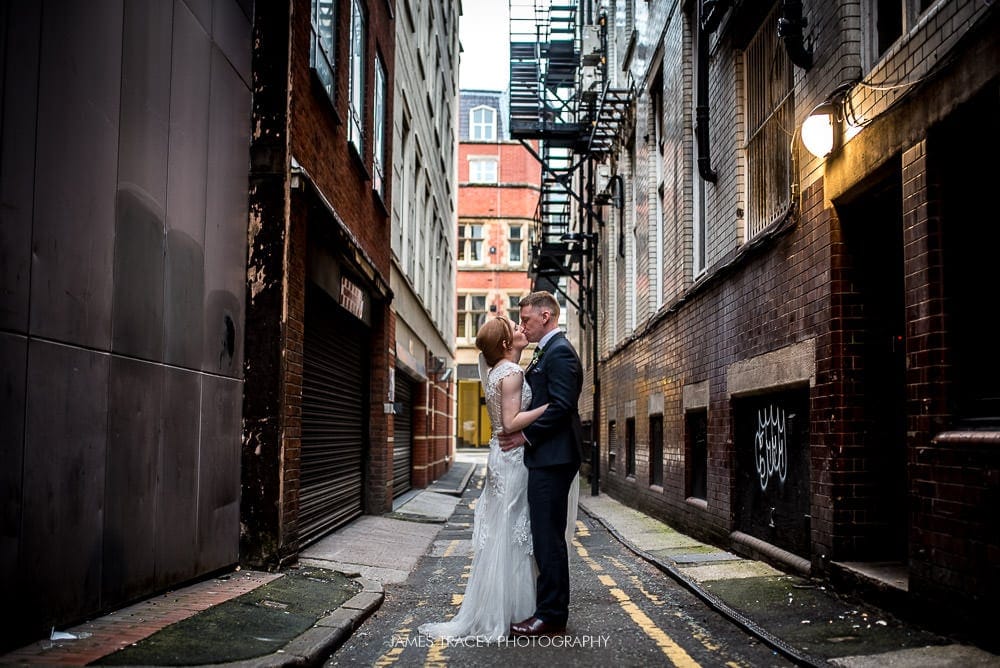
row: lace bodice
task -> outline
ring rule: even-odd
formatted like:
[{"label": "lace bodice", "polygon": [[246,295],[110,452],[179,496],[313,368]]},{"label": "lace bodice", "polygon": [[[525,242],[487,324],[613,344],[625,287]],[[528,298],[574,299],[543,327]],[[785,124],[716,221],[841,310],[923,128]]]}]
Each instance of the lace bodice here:
[{"label": "lace bodice", "polygon": [[[517,373],[523,374],[523,369],[517,364],[508,360],[503,360],[489,371],[484,390],[488,414],[492,427],[492,434],[496,434],[502,431],[502,419],[501,408],[502,404],[501,381],[512,374]],[[527,382],[523,382],[521,393],[521,410],[527,409],[530,404],[532,396],[530,387]]]}]

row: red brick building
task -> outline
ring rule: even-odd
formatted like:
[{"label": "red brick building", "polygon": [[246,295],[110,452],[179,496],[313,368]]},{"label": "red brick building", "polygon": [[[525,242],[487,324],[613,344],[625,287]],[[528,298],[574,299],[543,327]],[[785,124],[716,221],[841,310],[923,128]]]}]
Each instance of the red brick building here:
[{"label": "red brick building", "polygon": [[378,0],[320,1],[290,0],[259,5],[254,15],[253,94],[253,134],[251,148],[250,215],[241,525],[241,556],[245,563],[273,565],[293,557],[301,547],[362,513],[381,513],[391,508],[392,454],[389,436],[393,428],[388,402],[394,326],[391,313],[390,266],[391,131],[395,25],[390,5]]},{"label": "red brick building", "polygon": [[501,92],[465,90],[460,92],[458,177],[457,300],[456,358],[458,374],[457,444],[479,446],[488,444],[490,429],[484,406],[480,403],[481,391],[474,340],[479,326],[489,315],[507,312],[516,322],[519,309],[517,304],[532,288],[527,274],[529,243],[538,204],[541,170],[539,162],[518,141],[511,141],[505,127],[504,97]]}]

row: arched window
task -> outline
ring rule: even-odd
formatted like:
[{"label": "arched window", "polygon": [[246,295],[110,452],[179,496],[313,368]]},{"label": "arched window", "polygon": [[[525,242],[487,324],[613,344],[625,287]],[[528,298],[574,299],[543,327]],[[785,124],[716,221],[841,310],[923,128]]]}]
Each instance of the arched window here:
[{"label": "arched window", "polygon": [[496,140],[497,136],[496,120],[497,114],[496,109],[486,106],[476,106],[470,112],[470,140],[489,141]]}]

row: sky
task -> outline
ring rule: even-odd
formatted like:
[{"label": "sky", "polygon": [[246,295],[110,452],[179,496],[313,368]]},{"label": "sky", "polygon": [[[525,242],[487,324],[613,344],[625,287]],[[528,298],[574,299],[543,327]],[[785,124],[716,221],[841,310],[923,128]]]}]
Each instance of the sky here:
[{"label": "sky", "polygon": [[508,63],[509,45],[508,0],[463,0],[462,5],[463,13],[460,19],[460,40],[463,48],[459,72],[460,88],[467,89],[505,90],[509,79],[509,67]]}]

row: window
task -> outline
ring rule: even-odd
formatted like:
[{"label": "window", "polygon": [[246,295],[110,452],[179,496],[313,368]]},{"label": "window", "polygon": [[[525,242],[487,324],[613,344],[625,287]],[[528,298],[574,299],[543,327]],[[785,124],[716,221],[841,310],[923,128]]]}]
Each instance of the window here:
[{"label": "window", "polygon": [[466,263],[477,263],[483,261],[483,247],[484,237],[483,226],[480,224],[467,224],[459,224],[458,261]]},{"label": "window", "polygon": [[650,416],[649,423],[649,464],[650,468],[649,475],[649,479],[650,485],[654,485],[662,487],[663,483],[663,414],[658,414]]},{"label": "window", "polygon": [[311,11],[311,23],[312,37],[310,45],[310,66],[316,74],[331,101],[335,101],[335,29],[336,25],[335,0],[313,0]]},{"label": "window", "polygon": [[375,64],[374,130],[373,145],[373,188],[384,201],[385,197],[385,184],[384,177],[386,153],[385,136],[385,128],[387,101],[386,82],[386,72],[381,58],[377,53]]},{"label": "window", "polygon": [[[692,227],[692,279],[696,279],[706,270],[706,227],[705,204],[705,180],[699,172],[697,160],[691,159],[689,165],[689,176],[692,187],[691,215]],[[689,29],[691,36],[690,58],[693,63],[701,62],[698,56],[700,34],[697,16],[697,3],[695,3],[689,16]],[[697,152],[696,125],[694,121],[697,117],[697,99],[693,93],[688,93],[689,116],[692,121],[688,129],[690,145]],[[693,80],[688,91],[693,91],[695,87]],[[691,77],[697,77],[697,73],[693,72]]]},{"label": "window", "polygon": [[365,20],[360,0],[352,0],[349,88],[350,94],[348,138],[359,155],[363,155],[364,147],[364,82],[365,60]]},{"label": "window", "polygon": [[783,214],[790,202],[791,177],[790,142],[794,128],[793,75],[791,64],[774,28],[778,17],[779,4],[764,22],[745,51],[746,112],[748,135],[745,151],[748,174],[747,195],[748,199],[746,241],[750,240]]},{"label": "window", "polygon": [[458,296],[457,307],[457,338],[470,341],[474,340],[478,329],[485,320],[486,314],[486,294],[466,294]]},{"label": "window", "polygon": [[508,295],[508,306],[507,313],[508,317],[512,322],[516,323],[519,321],[520,313],[520,308],[519,303],[522,298],[522,295]]},{"label": "window", "polygon": [[707,444],[707,409],[691,410],[685,414],[686,481],[687,485],[686,496],[703,500],[707,498],[707,473],[708,467]]},{"label": "window", "polygon": [[608,465],[609,471],[616,472],[616,459],[617,437],[616,420],[612,420],[608,422]]},{"label": "window", "polygon": [[496,140],[497,136],[496,129],[496,121],[497,113],[495,109],[487,106],[476,106],[470,112],[470,140],[477,141],[491,141]]},{"label": "window", "polygon": [[916,23],[920,15],[933,4],[933,0],[868,0],[867,25],[869,68],[875,64],[903,34],[907,33]]},{"label": "window", "polygon": [[520,265],[523,260],[523,227],[520,225],[510,225],[508,233],[508,263],[514,265]]},{"label": "window", "polygon": [[498,183],[498,164],[496,158],[469,158],[469,181],[475,183]]},{"label": "window", "polygon": [[663,125],[664,105],[663,95],[664,83],[662,68],[654,77],[650,92],[652,119],[655,140],[653,149],[655,164],[655,217],[650,227],[649,260],[650,282],[650,299],[651,307],[654,312],[664,303],[663,274],[664,232],[663,200],[665,193],[665,175],[663,154],[664,144]]},{"label": "window", "polygon": [[626,476],[631,477],[635,476],[636,463],[635,418],[631,417],[626,419]]}]

